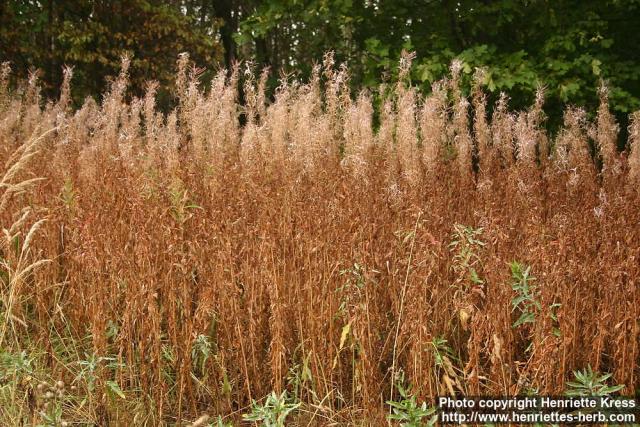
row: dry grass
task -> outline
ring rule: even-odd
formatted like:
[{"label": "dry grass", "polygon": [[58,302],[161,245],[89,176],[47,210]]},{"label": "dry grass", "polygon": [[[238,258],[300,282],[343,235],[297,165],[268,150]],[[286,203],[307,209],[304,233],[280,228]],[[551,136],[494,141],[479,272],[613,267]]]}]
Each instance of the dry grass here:
[{"label": "dry grass", "polygon": [[[128,59],[100,105],[90,99],[75,113],[69,107],[69,69],[61,100],[43,105],[35,76],[21,91],[9,93],[5,66],[0,83],[0,164],[4,165],[0,218],[3,224],[0,344],[6,357],[25,351],[31,367],[0,399],[13,404],[0,409],[2,424],[40,422],[59,405],[61,419],[103,425],[178,423],[206,414],[238,420],[253,400],[286,389],[304,404],[294,421],[301,425],[384,424],[394,377],[401,371],[421,400],[444,394],[489,395],[562,392],[573,371],[588,366],[613,374],[612,382],[625,385],[624,394],[634,394],[639,387],[640,331],[640,115],[633,115],[628,150],[620,154],[616,148],[618,127],[608,109],[606,88],[600,88],[602,103],[593,122],[579,109],[567,109],[564,127],[555,139],[544,132],[543,92],[529,111],[510,113],[505,95],[488,118],[486,100],[479,82],[468,101],[458,89],[460,64],[453,64],[451,78],[438,83],[426,99],[404,81],[411,57],[402,60],[399,84],[387,90],[375,131],[371,95],[349,93],[347,69],[335,69],[330,55],[307,83],[283,81],[272,102],[265,101],[266,74],[256,79],[250,71],[219,72],[205,94],[186,56],[180,58],[176,92],[179,106],[166,117],[154,109],[155,83],[142,100],[126,98]],[[534,321],[518,327],[509,263],[515,260],[530,266],[536,281]],[[38,394],[59,380],[67,385],[51,398]],[[243,81],[246,103],[238,103],[238,81]]]}]

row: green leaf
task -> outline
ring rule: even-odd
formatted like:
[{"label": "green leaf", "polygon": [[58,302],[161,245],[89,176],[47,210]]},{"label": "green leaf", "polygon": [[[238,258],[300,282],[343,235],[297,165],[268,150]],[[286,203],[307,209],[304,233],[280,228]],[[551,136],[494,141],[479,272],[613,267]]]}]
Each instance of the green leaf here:
[{"label": "green leaf", "polygon": [[119,386],[115,381],[108,380],[106,383],[107,386],[109,391],[114,394],[123,399],[126,400],[125,394],[123,392]]},{"label": "green leaf", "polygon": [[602,62],[596,59],[593,59],[591,63],[592,71],[594,75],[599,76],[600,76],[601,72],[601,68],[600,67],[602,63]]},{"label": "green leaf", "polygon": [[511,327],[516,328],[526,323],[534,323],[535,321],[535,316],[533,313],[525,312],[520,317],[513,325],[514,326]]}]

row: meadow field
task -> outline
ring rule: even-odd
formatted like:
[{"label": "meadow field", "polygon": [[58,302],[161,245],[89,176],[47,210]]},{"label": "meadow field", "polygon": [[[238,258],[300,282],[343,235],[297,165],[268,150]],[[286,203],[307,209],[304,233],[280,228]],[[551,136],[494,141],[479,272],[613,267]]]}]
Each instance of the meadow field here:
[{"label": "meadow field", "polygon": [[435,83],[426,97],[408,83],[411,55],[402,57],[397,82],[381,87],[379,95],[349,90],[349,72],[327,55],[306,82],[283,79],[272,97],[266,90],[267,74],[243,65],[203,83],[186,54],[179,58],[174,91],[176,108],[164,114],[156,106],[157,84],[150,82],[143,98],[127,93],[129,59],[98,102],[90,98],[78,109],[71,106],[72,69],[67,69],[59,100],[41,98],[37,76],[16,85],[5,63],[0,76],[0,221],[3,229],[0,264],[0,418],[1,426],[260,425],[270,426],[421,425],[432,422],[435,396],[638,394],[640,377],[640,113],[631,114],[629,130],[620,129],[610,111],[606,84],[597,89],[601,105],[595,112],[567,106],[561,130],[551,133],[545,125],[544,88],[527,111],[512,111],[507,94],[489,104],[480,70],[468,97],[460,88],[461,63],[453,61],[448,78]]}]

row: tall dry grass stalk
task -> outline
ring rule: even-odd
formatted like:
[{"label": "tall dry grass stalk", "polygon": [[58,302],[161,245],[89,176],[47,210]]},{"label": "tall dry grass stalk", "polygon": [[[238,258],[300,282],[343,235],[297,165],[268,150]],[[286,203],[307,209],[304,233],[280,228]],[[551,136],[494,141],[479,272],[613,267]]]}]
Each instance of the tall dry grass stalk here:
[{"label": "tall dry grass stalk", "polygon": [[[43,107],[35,75],[21,90],[10,91],[6,64],[0,72],[0,163],[5,165],[0,210],[6,234],[2,244],[2,321],[0,347],[32,337],[52,348],[63,330],[84,345],[83,351],[115,362],[98,364],[87,404],[94,423],[125,423],[136,408],[118,406],[99,390],[116,385],[129,398],[136,396],[155,422],[197,418],[201,414],[234,414],[272,390],[288,390],[313,407],[308,423],[366,417],[372,424],[384,422],[384,401],[397,394],[392,383],[402,371],[416,393],[425,399],[441,394],[516,394],[531,390],[561,395],[572,371],[587,366],[610,373],[629,395],[639,386],[640,250],[640,159],[639,112],[632,115],[628,155],[617,152],[617,126],[609,109],[606,88],[600,90],[601,104],[593,124],[582,109],[567,109],[563,128],[554,139],[544,129],[543,90],[527,112],[510,112],[506,94],[490,109],[479,72],[469,101],[460,90],[461,63],[453,63],[450,78],[435,84],[426,98],[409,85],[410,55],[403,56],[398,84],[381,88],[380,126],[376,125],[371,93],[350,94],[347,70],[328,55],[307,84],[283,79],[270,102],[266,93],[267,72],[257,77],[252,67],[217,72],[206,92],[199,71],[184,54],[177,63],[176,108],[165,116],[154,106],[158,85],[151,81],[142,100],[127,95],[129,58],[99,105],[89,98],[77,112],[70,108],[71,70],[67,69],[60,99]],[[514,259],[531,266],[540,307],[534,324],[515,329],[509,263]],[[56,355],[47,362],[62,379],[73,380]]]}]

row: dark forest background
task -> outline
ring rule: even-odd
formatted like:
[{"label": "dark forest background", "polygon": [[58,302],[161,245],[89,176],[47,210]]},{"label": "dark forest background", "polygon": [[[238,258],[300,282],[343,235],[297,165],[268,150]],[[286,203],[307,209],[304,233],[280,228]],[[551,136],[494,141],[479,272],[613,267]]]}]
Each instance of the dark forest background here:
[{"label": "dark forest background", "polygon": [[[453,58],[462,59],[468,84],[475,67],[486,67],[485,88],[494,99],[502,90],[509,93],[512,108],[521,108],[531,103],[539,84],[547,87],[546,109],[551,121],[558,121],[566,103],[591,108],[597,104],[597,87],[602,79],[610,88],[610,105],[624,125],[626,113],[640,108],[640,0],[264,0],[126,0],[5,0],[0,2],[0,61],[10,61],[15,77],[24,78],[37,68],[46,95],[55,96],[60,85],[64,65],[74,66],[73,97],[78,104],[87,96],[99,96],[106,87],[108,76],[116,75],[123,53],[132,55],[132,94],[142,94],[147,80],[156,80],[170,88],[174,78],[176,58],[180,52],[189,52],[194,62],[205,69],[203,81],[221,67],[229,67],[237,61],[251,61],[257,69],[267,66],[271,69],[271,88],[281,76],[305,78],[327,50],[335,51],[336,60],[349,66],[354,89],[375,88],[383,81],[392,81],[401,50],[416,52],[411,75],[414,84],[428,92],[432,83],[446,75]],[[160,105],[171,106],[171,92],[160,93]]]}]

